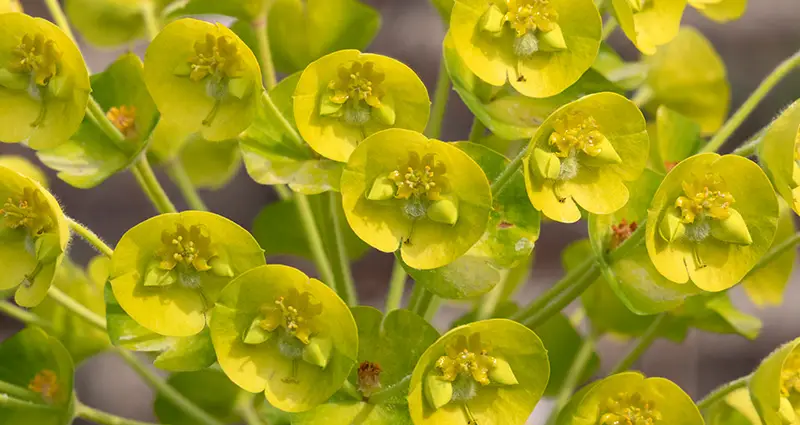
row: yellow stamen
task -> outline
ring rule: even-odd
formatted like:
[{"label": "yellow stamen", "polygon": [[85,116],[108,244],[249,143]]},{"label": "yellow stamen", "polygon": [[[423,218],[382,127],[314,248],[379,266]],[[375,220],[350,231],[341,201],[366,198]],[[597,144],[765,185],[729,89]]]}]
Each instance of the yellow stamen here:
[{"label": "yellow stamen", "polygon": [[558,20],[558,14],[554,7],[550,4],[550,0],[506,0],[508,11],[505,16],[506,21],[510,23],[511,28],[515,30],[517,37],[521,37],[530,32],[538,30],[545,32],[553,30]]},{"label": "yellow stamen", "polygon": [[106,116],[112,123],[126,138],[130,138],[136,135],[135,121],[136,115],[136,108],[132,106],[121,105],[123,106],[110,108],[106,115]]},{"label": "yellow stamen", "polygon": [[704,177],[695,179],[689,182],[682,182],[684,195],[678,197],[675,202],[675,207],[680,209],[681,213],[681,221],[686,224],[694,223],[697,218],[710,217],[719,220],[723,220],[729,217],[731,205],[735,202],[734,197],[727,191],[725,183],[719,175],[711,174],[706,174]]},{"label": "yellow stamen", "polygon": [[651,400],[646,400],[637,392],[631,393],[621,393],[614,397],[607,400],[605,405],[601,406],[600,415],[597,421],[597,425],[654,425],[660,423],[662,416],[659,411],[655,409],[655,402]]}]

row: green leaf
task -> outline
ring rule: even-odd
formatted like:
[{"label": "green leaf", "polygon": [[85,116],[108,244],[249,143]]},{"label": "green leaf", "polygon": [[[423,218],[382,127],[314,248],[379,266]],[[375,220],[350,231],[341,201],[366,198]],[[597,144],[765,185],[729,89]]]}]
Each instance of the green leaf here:
[{"label": "green leaf", "polygon": [[171,0],[66,0],[64,5],[67,16],[78,32],[91,44],[103,47],[115,47],[143,38],[145,31],[145,24],[144,13],[151,13],[146,8],[154,8],[153,13],[160,14],[163,7],[168,4]]},{"label": "green leaf", "polygon": [[[253,124],[242,134],[240,146],[247,171],[256,182],[267,185],[288,184],[291,189],[308,194],[314,194],[332,190],[338,190],[343,165],[337,162],[321,158],[306,144],[299,145],[290,137],[279,123],[281,118],[273,113],[262,101]],[[294,127],[293,102],[292,97],[300,77],[299,72],[284,79],[275,87],[269,93],[278,110]]]},{"label": "green leaf", "polygon": [[[223,423],[231,423],[241,421],[234,409],[238,398],[242,392],[239,388],[228,379],[222,371],[215,369],[205,369],[196,371],[175,373],[168,378],[167,383],[195,405]],[[167,398],[158,393],[154,402],[154,411],[156,416],[161,423],[173,425],[195,425],[197,420],[175,405]]]},{"label": "green leaf", "polygon": [[158,119],[158,111],[143,81],[143,66],[141,61],[134,53],[127,53],[116,60],[103,72],[92,76],[91,81],[94,92],[94,96],[104,111],[108,112],[113,108],[134,108],[134,125],[125,133],[126,139],[122,147],[114,143],[91,118],[85,117],[77,133],[72,136],[69,141],[55,148],[38,152],[38,157],[45,165],[58,171],[58,177],[73,186],[85,189],[95,187],[116,173],[128,167],[141,153],[146,147],[148,138]]},{"label": "green leaf", "polygon": [[[68,351],[76,364],[80,364],[84,360],[110,348],[109,336],[48,297],[31,311],[52,325],[47,331],[53,336],[59,339]],[[54,278],[53,285],[91,311],[101,316],[105,316],[105,304],[103,296],[103,289],[105,281],[90,280],[81,268],[66,260],[58,269]],[[107,261],[106,257],[98,257],[90,263],[90,268],[101,261]]]},{"label": "green leaf", "polygon": [[230,140],[218,142],[210,142],[198,137],[190,137],[181,150],[178,159],[195,187],[216,190],[225,186],[236,176],[242,164],[238,140]]},{"label": "green leaf", "polygon": [[216,357],[208,328],[195,335],[186,337],[169,337],[157,334],[145,328],[132,319],[121,307],[115,297],[109,284],[105,290],[106,314],[108,329],[108,335],[114,345],[130,350],[148,353],[153,356],[153,364],[160,369],[176,372],[201,370],[209,367],[216,361]]},{"label": "green leaf", "polygon": [[[73,421],[74,403],[74,365],[66,349],[56,338],[48,336],[44,331],[38,328],[27,328],[0,343],[0,381],[18,387],[23,394],[31,390],[31,403],[37,405],[27,409],[18,409],[8,406],[0,406],[0,423],[7,425],[69,425]],[[0,396],[20,400],[15,394],[4,394],[0,389]],[[36,380],[40,385],[38,391],[33,384]]]},{"label": "green leaf", "polygon": [[[782,254],[764,266],[747,274],[742,282],[745,292],[754,304],[760,307],[782,305],[784,298],[784,293],[792,274],[797,255],[797,249],[789,249]],[[792,211],[782,199],[780,205],[780,212],[776,234],[770,250],[777,247],[796,234],[796,228]]]},{"label": "green leaf", "polygon": [[652,142],[650,164],[653,169],[665,173],[679,162],[691,156],[698,151],[703,141],[701,137],[699,124],[661,104],[656,111],[656,125],[649,128]]},{"label": "green leaf", "polygon": [[262,13],[266,3],[262,0],[227,0],[223,1],[213,0],[190,0],[182,7],[170,12],[169,17],[175,17],[193,15],[224,15],[248,21],[253,21]]},{"label": "green leaf", "polygon": [[[267,256],[282,255],[293,255],[313,260],[313,256],[309,247],[305,232],[293,200],[286,200],[271,203],[262,209],[254,220],[252,229],[254,236],[264,250]],[[348,257],[352,260],[356,260],[362,257],[371,247],[359,239],[343,219],[340,224]],[[321,230],[331,229],[334,224],[326,207],[327,203],[324,196],[317,195],[307,197],[315,215],[319,219],[318,224]]]},{"label": "green leaf", "polygon": [[749,391],[745,388],[743,388],[732,392],[724,397],[724,399],[713,404],[708,410],[706,416],[708,425],[763,425],[750,397]]},{"label": "green leaf", "polygon": [[356,0],[276,0],[270,9],[267,26],[269,32],[270,46],[277,71],[291,73],[299,71],[318,58],[338,50],[349,49],[363,50],[369,45],[380,27],[381,19],[377,11]]}]

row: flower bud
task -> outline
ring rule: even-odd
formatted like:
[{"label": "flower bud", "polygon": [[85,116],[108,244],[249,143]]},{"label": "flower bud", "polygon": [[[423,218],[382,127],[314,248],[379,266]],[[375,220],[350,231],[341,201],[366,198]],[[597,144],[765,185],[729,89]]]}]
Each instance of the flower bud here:
[{"label": "flower bud", "polygon": [[567,47],[562,30],[556,23],[555,28],[550,31],[538,33],[539,49],[546,52],[551,52],[565,50],[567,49]]},{"label": "flower bud", "polygon": [[257,345],[267,341],[275,334],[263,328],[261,324],[262,320],[260,317],[256,317],[250,325],[248,329],[243,336],[243,343],[250,345]]},{"label": "flower bud", "polygon": [[722,220],[714,220],[711,225],[711,235],[716,238],[722,241],[742,245],[751,245],[753,241],[746,223],[740,213],[732,208],[728,210],[729,212],[729,217]]},{"label": "flower bud", "polygon": [[310,340],[308,345],[306,345],[303,351],[302,358],[305,362],[318,366],[323,369],[326,368],[331,356],[332,347],[332,343],[329,338],[319,337],[315,337]]},{"label": "flower bud", "polygon": [[453,394],[453,387],[451,383],[440,378],[441,377],[434,373],[429,373],[425,379],[424,386],[424,394],[429,404],[435,409],[440,409],[451,401]]},{"label": "flower bud", "polygon": [[662,238],[669,242],[671,242],[682,236],[685,231],[685,227],[682,222],[680,217],[675,211],[668,211],[659,224],[659,232]]},{"label": "flower bud", "polygon": [[493,3],[486,12],[482,15],[479,26],[481,30],[485,31],[495,36],[500,36],[505,22],[505,14]]},{"label": "flower bud", "polygon": [[444,224],[453,225],[458,221],[458,204],[457,199],[453,198],[453,200],[449,199],[443,199],[432,202],[430,206],[427,209],[427,217],[433,221]]},{"label": "flower bud", "polygon": [[366,196],[367,199],[375,201],[381,201],[390,199],[395,196],[395,187],[393,183],[388,177],[382,177],[375,180],[369,192]]},{"label": "flower bud", "polygon": [[531,170],[538,175],[547,179],[557,179],[559,175],[561,167],[561,163],[558,157],[553,153],[539,148],[535,148],[533,154],[533,160],[531,163]]},{"label": "flower bud", "polygon": [[517,379],[512,370],[508,362],[500,358],[496,358],[494,367],[489,372],[488,377],[492,383],[503,385],[514,385],[518,384]]}]

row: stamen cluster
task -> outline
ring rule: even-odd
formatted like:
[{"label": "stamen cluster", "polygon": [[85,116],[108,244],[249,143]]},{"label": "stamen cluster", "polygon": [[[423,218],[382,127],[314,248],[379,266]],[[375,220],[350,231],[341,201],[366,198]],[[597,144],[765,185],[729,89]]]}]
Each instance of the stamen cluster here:
[{"label": "stamen cluster", "polygon": [[701,179],[696,179],[690,182],[683,182],[682,184],[684,195],[677,198],[675,202],[675,207],[680,209],[681,213],[681,221],[686,224],[694,223],[697,218],[710,217],[719,220],[723,220],[729,217],[731,213],[729,209],[735,201],[732,195],[726,190],[724,182],[719,175],[707,174]]},{"label": "stamen cluster", "polygon": [[594,157],[600,155],[602,151],[601,144],[606,139],[599,130],[599,125],[592,116],[575,110],[556,119],[553,125],[554,130],[549,139],[549,143],[557,149],[555,153],[558,157],[565,158],[578,151],[581,151],[590,156]]},{"label": "stamen cluster", "polygon": [[425,198],[429,200],[437,200],[441,199],[441,193],[446,190],[447,186],[446,173],[446,167],[441,161],[435,161],[434,154],[427,154],[420,160],[419,155],[413,152],[409,154],[409,161],[407,165],[396,170],[390,173],[389,177],[395,184],[397,189],[395,197],[399,199],[407,199],[413,196],[419,198]]},{"label": "stamen cluster", "polygon": [[554,29],[558,19],[558,13],[550,3],[550,0],[506,0],[508,11],[505,16],[505,19],[516,32],[517,37],[521,37],[530,32],[538,30],[546,32],[550,31]]},{"label": "stamen cluster", "polygon": [[0,212],[4,219],[4,224],[9,227],[14,229],[24,227],[28,229],[29,233],[33,236],[38,236],[51,230],[54,224],[49,212],[49,207],[43,193],[39,189],[33,188],[24,188],[22,195],[16,199],[9,197]]},{"label": "stamen cluster", "polygon": [[466,376],[483,385],[488,385],[490,381],[488,374],[497,362],[496,358],[489,355],[488,348],[484,346],[481,342],[479,333],[471,334],[468,342],[466,337],[462,335],[456,338],[455,341],[446,347],[446,355],[439,358],[436,362],[436,367],[440,370],[443,380],[453,382],[460,376]]},{"label": "stamen cluster", "polygon": [[180,265],[186,268],[191,267],[198,271],[206,271],[212,269],[208,262],[216,256],[211,247],[211,240],[203,226],[197,225],[193,225],[188,230],[185,226],[178,224],[176,232],[170,232],[164,231],[162,234],[162,247],[158,252],[158,256],[161,257],[160,268],[167,270],[171,270]]},{"label": "stamen cluster", "polygon": [[34,81],[40,86],[44,86],[56,75],[58,68],[58,64],[61,54],[57,47],[55,42],[46,38],[41,33],[34,36],[25,33],[21,42],[12,52],[12,61],[9,68],[12,72],[21,73],[30,73]]},{"label": "stamen cluster", "polygon": [[385,94],[380,84],[385,80],[385,75],[375,70],[375,66],[373,62],[366,62],[363,64],[359,62],[353,62],[350,68],[341,65],[338,70],[338,79],[330,82],[328,88],[334,92],[330,96],[330,100],[337,104],[343,104],[348,101],[359,102],[363,101],[370,106],[376,108],[381,106],[381,99]]},{"label": "stamen cluster", "polygon": [[230,37],[224,36],[216,37],[210,33],[206,35],[205,42],[196,42],[194,48],[196,55],[189,60],[191,71],[189,78],[194,81],[200,81],[211,75],[216,81],[225,78],[233,78],[238,77],[242,69],[242,64],[237,45]]},{"label": "stamen cluster", "polygon": [[663,417],[659,411],[655,409],[655,402],[651,400],[644,400],[639,392],[633,393],[622,393],[614,397],[609,399],[601,409],[602,413],[598,420],[597,425],[653,425],[659,423]]}]

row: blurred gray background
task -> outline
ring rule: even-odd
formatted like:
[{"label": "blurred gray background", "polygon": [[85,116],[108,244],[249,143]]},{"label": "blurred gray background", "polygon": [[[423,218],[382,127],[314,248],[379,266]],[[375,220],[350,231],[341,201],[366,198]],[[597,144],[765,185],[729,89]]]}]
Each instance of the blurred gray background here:
[{"label": "blurred gray background", "polygon": [[[779,344],[800,335],[800,288],[796,275],[790,285],[783,307],[757,311],[737,292],[734,297],[736,304],[764,319],[764,331],[754,343],[737,336],[725,336],[694,332],[682,346],[658,340],[637,366],[649,375],[664,376],[678,383],[693,397],[700,397],[720,383],[749,373],[761,359]],[[740,104],[774,66],[800,48],[800,0],[750,0],[749,10],[741,20],[724,25],[713,23],[688,8],[683,24],[698,27],[714,44],[726,63],[733,92],[733,106]],[[426,0],[363,0],[379,10],[383,17],[383,26],[370,50],[399,59],[414,69],[433,93],[444,31],[440,18]],[[75,189],[57,180],[51,173],[52,189],[63,204],[67,213],[113,244],[129,228],[155,213],[129,173],[119,174],[93,190]],[[135,374],[113,356],[105,355],[91,360],[81,367],[77,383],[80,397],[87,404],[130,418],[152,421],[152,393]],[[221,190],[202,193],[211,210],[226,216],[249,228],[259,209],[276,198],[271,189],[252,182],[243,170],[233,182]],[[585,235],[584,225],[545,224],[537,248],[536,266],[520,299],[529,300],[553,283],[562,274],[558,254],[563,247]],[[800,70],[778,86],[731,140],[731,145],[738,144],[766,124],[786,106],[800,96]],[[360,294],[366,303],[381,305],[392,263],[392,256],[372,252],[357,263],[354,270]],[[472,118],[455,93],[451,95],[444,126],[443,140],[455,140],[467,138]],[[625,342],[604,340],[600,345],[603,366],[606,371],[625,352]],[[121,52],[82,47],[91,69],[102,69]],[[618,31],[609,40],[629,60],[639,55]],[[49,16],[40,0],[22,0],[26,13],[37,16]],[[78,262],[85,262],[94,254],[83,243],[75,243],[71,254]],[[0,316],[0,339],[18,329],[18,325]],[[18,145],[1,145],[0,153],[31,154]],[[162,173],[161,180],[180,207],[184,206],[176,191]],[[441,316],[454,316],[458,311],[447,306]],[[548,403],[542,403],[534,423],[545,413]],[[143,46],[133,46],[134,51],[141,51]]]}]

